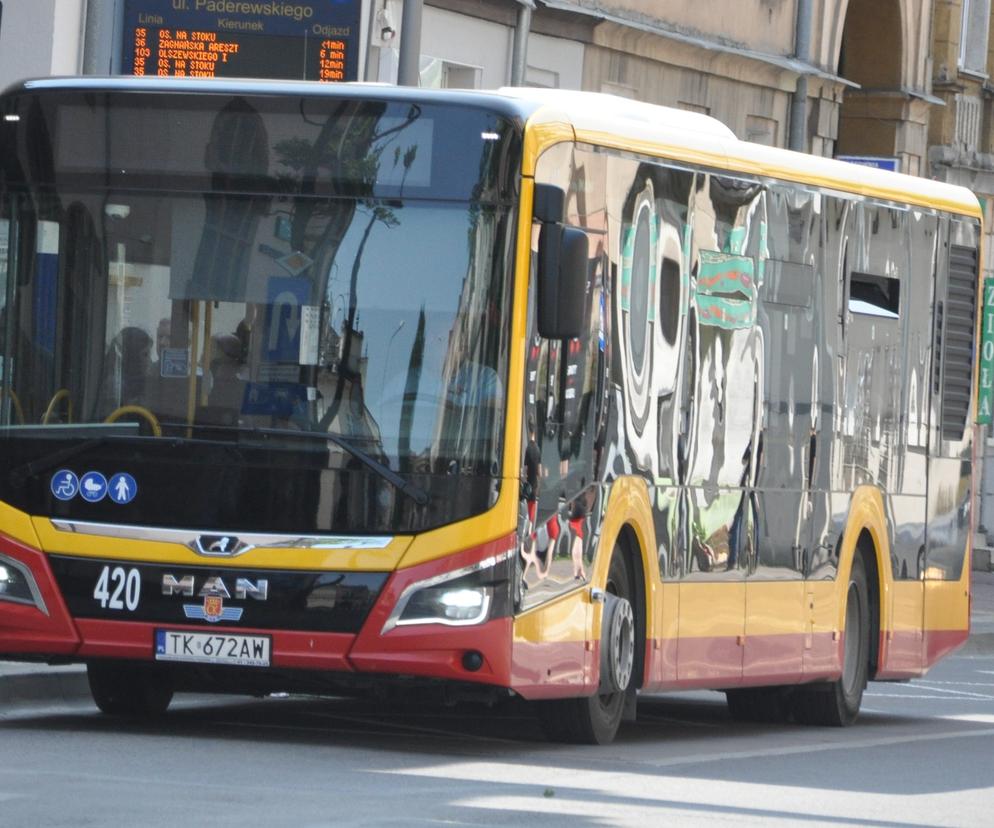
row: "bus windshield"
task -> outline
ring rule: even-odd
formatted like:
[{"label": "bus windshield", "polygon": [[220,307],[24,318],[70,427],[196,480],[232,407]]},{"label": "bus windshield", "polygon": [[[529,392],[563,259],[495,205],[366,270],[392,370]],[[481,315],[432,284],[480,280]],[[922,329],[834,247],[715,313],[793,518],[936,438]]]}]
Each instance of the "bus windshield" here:
[{"label": "bus windshield", "polygon": [[[506,379],[513,193],[519,139],[511,121],[483,110],[378,100],[217,95],[184,96],[107,93],[63,98],[42,92],[15,97],[0,137],[3,172],[0,199],[0,497],[31,513],[78,519],[253,531],[376,532],[417,531],[487,509],[498,484]],[[129,475],[141,497],[114,497],[114,474]],[[67,472],[80,482],[78,494],[63,486]]]}]

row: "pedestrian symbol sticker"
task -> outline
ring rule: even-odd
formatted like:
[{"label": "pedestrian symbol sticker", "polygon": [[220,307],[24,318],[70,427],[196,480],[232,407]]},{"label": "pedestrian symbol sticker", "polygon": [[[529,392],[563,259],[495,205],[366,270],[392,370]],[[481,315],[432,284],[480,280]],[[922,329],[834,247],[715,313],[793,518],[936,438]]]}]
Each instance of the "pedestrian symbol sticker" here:
[{"label": "pedestrian symbol sticker", "polygon": [[116,473],[110,479],[108,484],[109,496],[114,502],[121,504],[126,504],[131,502],[137,494],[138,488],[136,481],[130,474],[124,473]]},{"label": "pedestrian symbol sticker", "polygon": [[98,502],[104,498],[108,491],[108,487],[106,479],[100,472],[93,471],[89,471],[84,474],[80,480],[80,493],[83,499],[89,502],[94,503]]},{"label": "pedestrian symbol sticker", "polygon": [[58,499],[62,501],[68,501],[73,499],[79,490],[79,481],[76,475],[71,471],[63,469],[56,472],[53,476],[51,482],[51,492]]}]

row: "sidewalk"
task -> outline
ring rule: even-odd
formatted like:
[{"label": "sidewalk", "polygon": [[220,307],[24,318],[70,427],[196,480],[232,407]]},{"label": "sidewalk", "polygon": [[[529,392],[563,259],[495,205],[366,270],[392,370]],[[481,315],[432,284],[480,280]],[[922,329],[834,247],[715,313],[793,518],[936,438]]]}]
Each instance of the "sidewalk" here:
[{"label": "sidewalk", "polygon": [[[36,706],[52,706],[86,700],[90,698],[85,669],[82,665],[50,666],[42,664],[0,661],[0,716],[16,707]],[[973,575],[973,596],[971,618],[971,636],[965,647],[957,653],[969,655],[994,655],[994,572],[975,571]]]},{"label": "sidewalk", "polygon": [[90,698],[84,665],[50,666],[45,664],[0,661],[0,720],[4,713],[16,708],[27,707],[52,706],[75,702]]}]

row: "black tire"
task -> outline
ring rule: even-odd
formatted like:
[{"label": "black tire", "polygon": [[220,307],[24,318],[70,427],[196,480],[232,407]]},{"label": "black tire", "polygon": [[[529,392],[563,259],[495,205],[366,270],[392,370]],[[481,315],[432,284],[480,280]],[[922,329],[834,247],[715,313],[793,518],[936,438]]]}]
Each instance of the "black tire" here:
[{"label": "black tire", "polygon": [[[543,732],[550,741],[584,744],[607,744],[614,740],[625,711],[626,698],[635,691],[632,685],[633,671],[624,690],[595,694],[589,697],[551,700],[538,702],[537,709]],[[632,580],[625,554],[620,548],[616,548],[612,557],[605,592],[631,603],[633,596]],[[629,644],[634,650],[639,640],[638,632],[632,624]]]},{"label": "black tire", "polygon": [[173,689],[166,675],[149,665],[127,662],[94,662],[87,665],[87,674],[91,695],[96,705],[104,714],[118,716],[134,716],[152,718],[162,715],[168,708],[173,696]]},{"label": "black tire", "polygon": [[834,682],[797,688],[793,696],[793,712],[796,720],[804,724],[841,727],[851,725],[857,717],[868,678],[871,621],[866,570],[862,556],[857,549],[852,565],[847,592],[842,676]]},{"label": "black tire", "polygon": [[781,687],[758,687],[726,690],[726,699],[730,715],[735,721],[773,723],[785,722],[791,714],[787,691]]}]

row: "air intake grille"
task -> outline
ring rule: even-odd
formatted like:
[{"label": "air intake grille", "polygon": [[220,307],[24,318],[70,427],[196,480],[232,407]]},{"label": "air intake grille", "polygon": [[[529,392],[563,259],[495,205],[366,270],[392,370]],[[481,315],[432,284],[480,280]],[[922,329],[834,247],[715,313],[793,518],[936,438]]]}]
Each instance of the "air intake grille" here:
[{"label": "air intake grille", "polygon": [[948,440],[961,440],[968,423],[972,387],[977,294],[978,251],[973,248],[951,245],[950,252],[947,295],[944,307],[940,307],[941,318],[937,319],[938,347],[942,362],[941,387],[941,414],[940,425],[942,438]]}]

